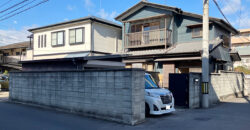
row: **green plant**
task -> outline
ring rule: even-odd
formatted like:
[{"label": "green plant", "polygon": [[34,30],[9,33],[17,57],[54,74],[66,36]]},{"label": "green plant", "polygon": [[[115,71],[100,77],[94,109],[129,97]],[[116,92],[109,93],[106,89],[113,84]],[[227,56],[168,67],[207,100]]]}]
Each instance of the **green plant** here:
[{"label": "green plant", "polygon": [[1,86],[1,89],[5,90],[9,90],[9,81],[2,81],[4,82],[0,82]]},{"label": "green plant", "polygon": [[243,66],[239,66],[234,69],[236,72],[243,72],[245,74],[250,74],[250,70]]},{"label": "green plant", "polygon": [[8,71],[6,69],[3,74],[6,75],[8,74]]}]

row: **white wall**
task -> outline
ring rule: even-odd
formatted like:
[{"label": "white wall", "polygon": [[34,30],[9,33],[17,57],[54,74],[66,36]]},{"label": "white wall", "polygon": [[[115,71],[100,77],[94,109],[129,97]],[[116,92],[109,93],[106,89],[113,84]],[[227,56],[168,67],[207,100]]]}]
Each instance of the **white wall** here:
[{"label": "white wall", "polygon": [[[86,51],[90,51],[91,45],[91,26],[90,22],[81,22],[83,23],[74,24],[67,26],[63,26],[51,28],[49,30],[45,30],[38,32],[34,32],[34,60],[39,59],[44,59],[63,58],[66,56],[61,54],[63,53],[80,52]],[[85,29],[85,40],[84,44],[72,45],[69,44],[69,29],[78,28],[80,27],[84,27]],[[64,46],[52,47],[51,42],[51,33],[58,31],[65,31],[65,42]],[[40,48],[38,48],[38,37],[39,35],[43,35],[46,34],[47,36],[46,43],[46,47]],[[50,54],[55,54],[54,57]],[[46,55],[51,55],[47,57],[46,56]],[[58,55],[56,54],[60,54],[60,56]]]},{"label": "white wall", "polygon": [[93,32],[94,36],[93,39],[94,47],[94,51],[104,52],[109,53],[121,52],[122,38],[122,29],[120,28],[115,27],[100,23],[94,22],[93,25]]}]

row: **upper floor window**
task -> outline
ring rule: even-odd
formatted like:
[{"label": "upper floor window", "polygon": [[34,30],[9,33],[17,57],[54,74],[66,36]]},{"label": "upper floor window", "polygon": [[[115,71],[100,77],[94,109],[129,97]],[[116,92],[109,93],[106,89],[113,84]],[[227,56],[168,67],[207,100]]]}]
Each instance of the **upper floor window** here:
[{"label": "upper floor window", "polygon": [[79,44],[84,43],[84,33],[85,29],[83,28],[77,28],[75,29],[70,29],[69,32],[69,44]]},{"label": "upper floor window", "polygon": [[202,37],[202,27],[194,27],[196,28],[192,28],[192,36],[193,38],[198,37]]},{"label": "upper floor window", "polygon": [[141,24],[135,24],[131,26],[131,33],[136,32],[141,32],[142,30],[145,31],[156,30],[160,28],[160,23],[158,20],[157,22],[153,22]]},{"label": "upper floor window", "polygon": [[38,48],[41,48],[46,47],[46,43],[47,39],[46,41],[46,35],[39,35],[38,38]]},{"label": "upper floor window", "polygon": [[51,40],[53,40],[51,42],[52,46],[63,46],[64,44],[64,31],[61,31],[57,32],[53,32],[51,36]]}]

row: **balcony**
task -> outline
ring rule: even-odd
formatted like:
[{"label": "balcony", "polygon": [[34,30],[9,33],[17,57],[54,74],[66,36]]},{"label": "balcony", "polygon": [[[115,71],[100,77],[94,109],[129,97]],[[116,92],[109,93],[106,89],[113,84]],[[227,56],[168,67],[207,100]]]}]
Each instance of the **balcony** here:
[{"label": "balcony", "polygon": [[140,32],[128,33],[125,36],[125,48],[129,49],[134,48],[143,48],[148,47],[163,46],[167,47],[167,45],[171,44],[171,40],[172,30],[169,30],[165,28],[164,29],[160,29],[145,31]]}]

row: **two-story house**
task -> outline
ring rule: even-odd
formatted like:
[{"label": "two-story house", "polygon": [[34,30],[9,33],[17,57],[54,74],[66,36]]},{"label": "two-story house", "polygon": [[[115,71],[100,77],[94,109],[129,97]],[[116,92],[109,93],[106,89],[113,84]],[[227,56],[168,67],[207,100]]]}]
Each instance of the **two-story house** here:
[{"label": "two-story house", "polygon": [[21,64],[18,63],[18,62],[26,59],[27,55],[27,49],[31,48],[30,47],[30,42],[28,41],[24,42],[15,43],[3,46],[0,47],[0,71],[3,72],[6,70],[8,71],[13,70],[21,70],[22,68]]},{"label": "two-story house", "polygon": [[[160,76],[162,80],[162,86],[167,87],[168,83],[169,73],[178,73],[201,72],[202,36],[202,15],[186,12],[179,8],[173,7],[152,3],[145,1],[141,1],[115,18],[123,24],[123,42],[122,47],[123,53],[129,56],[123,60],[127,68],[143,68],[149,71],[160,72]],[[209,22],[209,32],[210,66],[210,72],[215,72],[219,70],[232,70],[232,60],[238,60],[235,55],[233,59],[230,56],[231,42],[230,40],[231,34],[236,34],[238,31],[222,19],[214,18],[210,17]]]},{"label": "two-story house", "polygon": [[[22,61],[23,66],[23,70],[81,70],[89,67],[93,67],[122,66],[122,65],[114,61],[103,61],[101,62],[93,60],[93,56],[104,56],[101,58],[99,57],[98,59],[109,59],[116,58],[114,55],[110,56],[111,54],[119,52],[121,50],[122,36],[122,26],[113,22],[92,16],[89,16],[78,19],[54,24],[36,28],[28,30],[32,33],[33,48],[30,53],[32,54],[31,59],[26,61]],[[90,61],[90,56],[92,56]]]},{"label": "two-story house", "polygon": [[250,69],[250,29],[243,29],[238,31],[240,31],[240,34],[238,35],[236,35],[231,38],[232,44],[232,49],[235,49],[233,50],[238,51],[242,59],[241,61],[238,61],[234,63],[234,67],[241,66],[245,67],[249,69]]}]

